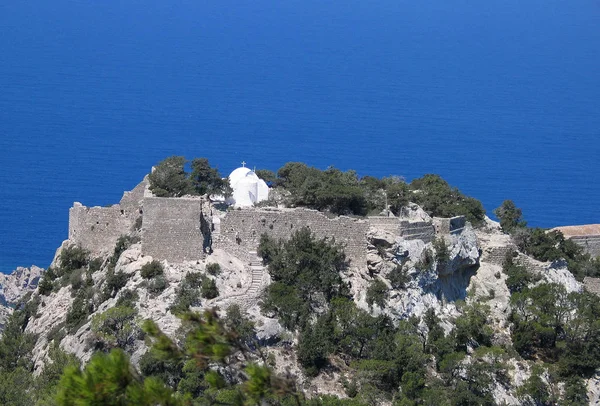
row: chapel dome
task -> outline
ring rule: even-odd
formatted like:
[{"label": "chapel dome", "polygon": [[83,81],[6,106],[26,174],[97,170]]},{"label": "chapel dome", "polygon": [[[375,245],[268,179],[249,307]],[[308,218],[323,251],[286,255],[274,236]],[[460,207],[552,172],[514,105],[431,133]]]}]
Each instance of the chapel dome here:
[{"label": "chapel dome", "polygon": [[251,171],[249,168],[245,167],[240,167],[231,172],[229,176],[229,181],[231,186],[233,187]]}]

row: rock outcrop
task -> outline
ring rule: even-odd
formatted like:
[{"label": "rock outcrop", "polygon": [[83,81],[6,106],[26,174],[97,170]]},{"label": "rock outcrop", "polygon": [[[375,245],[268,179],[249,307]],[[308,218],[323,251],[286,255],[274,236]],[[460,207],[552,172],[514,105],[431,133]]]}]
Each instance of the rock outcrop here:
[{"label": "rock outcrop", "polygon": [[11,313],[14,305],[27,294],[34,291],[37,288],[40,278],[45,270],[34,265],[29,268],[19,267],[10,274],[0,274],[0,330],[4,325],[6,320]]}]

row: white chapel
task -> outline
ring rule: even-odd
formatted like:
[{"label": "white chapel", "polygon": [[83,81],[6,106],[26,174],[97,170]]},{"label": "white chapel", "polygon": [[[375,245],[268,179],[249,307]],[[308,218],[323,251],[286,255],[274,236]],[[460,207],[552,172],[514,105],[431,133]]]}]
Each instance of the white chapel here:
[{"label": "white chapel", "polygon": [[269,188],[265,181],[259,178],[255,172],[246,167],[246,163],[242,161],[242,166],[232,171],[228,178],[230,185],[233,190],[233,194],[227,201],[235,207],[246,207],[253,206],[254,204],[268,199],[269,192]]}]

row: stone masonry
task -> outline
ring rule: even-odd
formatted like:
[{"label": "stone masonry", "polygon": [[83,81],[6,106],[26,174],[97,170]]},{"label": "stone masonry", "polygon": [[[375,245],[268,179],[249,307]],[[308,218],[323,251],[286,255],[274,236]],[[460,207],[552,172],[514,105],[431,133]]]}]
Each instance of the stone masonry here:
[{"label": "stone masonry", "polygon": [[302,208],[250,208],[238,210],[219,211],[198,197],[174,198],[155,198],[148,189],[148,182],[146,177],[133,191],[125,192],[119,204],[108,207],[86,207],[77,202],[70,210],[69,221],[69,240],[96,254],[110,253],[119,237],[129,233],[141,224],[142,253],[159,260],[166,260],[173,263],[201,260],[209,244],[214,249],[222,249],[248,263],[254,259],[261,235],[265,233],[279,239],[288,239],[298,228],[307,227],[319,238],[332,238],[343,245],[351,267],[366,267],[367,243],[366,235],[370,228],[382,229],[406,240],[420,239],[426,243],[431,242],[437,233],[448,234],[459,231],[466,225],[463,217],[448,219],[432,219],[425,215],[417,218],[376,216],[364,218],[355,218],[344,216],[330,218],[319,211]]},{"label": "stone masonry", "polygon": [[69,240],[97,255],[112,251],[118,238],[123,235],[131,232],[142,212],[142,204],[147,183],[146,178],[130,192],[125,192],[119,204],[108,207],[87,207],[78,202],[74,203],[73,207],[69,209]]},{"label": "stone masonry", "polygon": [[203,258],[203,236],[201,232],[201,221],[202,201],[198,198],[168,198],[146,197],[144,201],[144,210],[142,232],[142,254],[151,256],[156,259],[172,262],[180,262],[190,260],[199,260]]},{"label": "stone masonry", "polygon": [[242,260],[249,260],[249,252],[256,251],[261,236],[264,232],[277,239],[287,239],[297,230],[307,226],[318,238],[329,237],[344,245],[347,257],[350,261],[351,266],[366,266],[367,241],[365,236],[370,225],[367,220],[350,218],[343,216],[330,219],[322,213],[315,210],[297,208],[295,209],[253,209],[233,210],[225,214],[220,223],[220,234],[213,236],[213,247],[232,252]]},{"label": "stone masonry", "polygon": [[554,229],[562,232],[565,237],[570,239],[583,248],[584,251],[595,257],[600,257],[600,224],[589,224],[591,225],[570,226],[558,227]]}]

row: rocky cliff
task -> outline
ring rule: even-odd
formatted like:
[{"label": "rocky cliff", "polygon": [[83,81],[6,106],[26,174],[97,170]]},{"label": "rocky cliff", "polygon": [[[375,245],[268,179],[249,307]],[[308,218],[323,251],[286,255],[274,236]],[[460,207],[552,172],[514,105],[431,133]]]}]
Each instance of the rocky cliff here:
[{"label": "rocky cliff", "polygon": [[[64,274],[54,278],[50,287],[38,288],[38,282],[44,270],[37,268],[19,268],[10,275],[2,275],[0,294],[5,318],[11,311],[11,307],[29,292],[33,292],[38,301],[37,311],[29,321],[25,331],[36,336],[34,352],[35,367],[38,372],[43,368],[52,341],[85,362],[100,348],[115,344],[102,335],[97,325],[101,316],[126,301],[135,309],[135,321],[128,326],[131,330],[119,345],[132,355],[132,361],[136,364],[148,349],[138,326],[140,320],[151,319],[168,335],[175,336],[181,324],[173,309],[187,292],[197,296],[190,301],[193,311],[217,307],[223,310],[236,303],[256,325],[256,337],[272,356],[278,369],[291,371],[297,378],[301,388],[311,395],[328,393],[343,397],[348,396],[345,384],[350,377],[341,371],[324,371],[316,377],[307,377],[290,348],[299,341],[296,332],[285,329],[274,314],[262,312],[259,304],[265,287],[272,283],[269,273],[255,253],[250,253],[252,259],[241,259],[225,249],[214,249],[200,260],[175,263],[161,260],[160,286],[145,276],[143,269],[155,261],[152,257],[143,253],[135,231],[114,252],[86,262],[87,271],[74,269],[66,273],[65,252],[74,246],[67,240],[49,268],[56,274],[62,269]],[[486,223],[476,230],[468,223],[456,228],[432,227],[433,232],[424,239],[414,238],[408,239],[385,228],[371,227],[365,237],[367,266],[353,268],[343,276],[358,307],[373,315],[386,315],[395,323],[412,318],[423,318],[430,308],[437,314],[446,333],[452,330],[455,318],[462,314],[463,303],[485,303],[490,309],[490,318],[487,323],[495,343],[511,343],[510,296],[502,266],[507,252],[516,249],[509,236],[503,233],[497,223],[486,218]],[[534,362],[515,357],[507,361],[510,366],[506,381],[495,383],[493,397],[497,404],[522,404],[516,390],[530,375]],[[515,260],[540,276],[542,281],[560,284],[569,292],[580,292],[582,288],[562,263],[542,263],[520,253]],[[192,275],[201,275],[216,287],[216,296],[197,297],[200,291],[187,288]],[[375,280],[383,282],[387,288],[383,305],[369,304],[367,292]],[[413,204],[405,220],[434,225],[437,221]],[[598,379],[587,380],[590,400],[598,399]],[[468,349],[466,364],[475,360],[473,349]],[[392,273],[402,272],[402,282],[393,281]],[[426,336],[427,330],[422,321],[420,325]],[[106,247],[105,253],[114,249]]]}]

